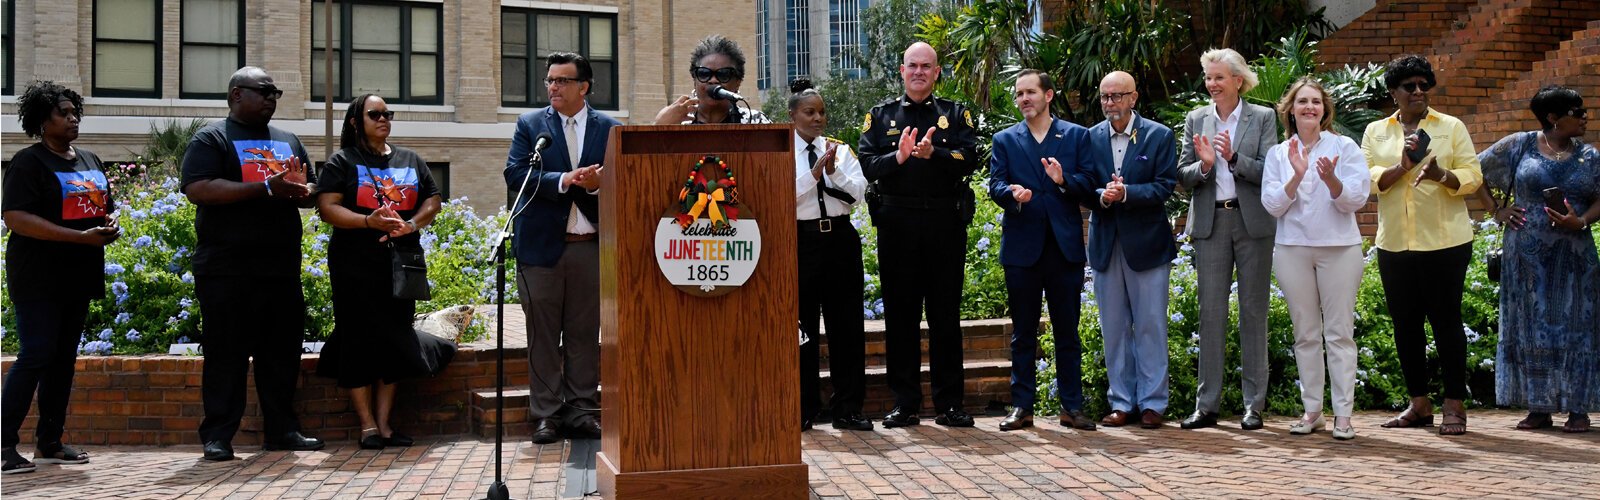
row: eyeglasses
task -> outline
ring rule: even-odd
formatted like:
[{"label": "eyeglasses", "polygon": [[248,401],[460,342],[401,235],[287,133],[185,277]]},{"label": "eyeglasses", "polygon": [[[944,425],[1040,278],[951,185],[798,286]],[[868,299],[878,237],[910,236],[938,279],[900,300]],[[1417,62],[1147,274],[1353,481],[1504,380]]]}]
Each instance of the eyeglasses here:
[{"label": "eyeglasses", "polygon": [[563,77],[547,77],[544,81],[545,84],[550,87],[560,87],[588,81],[584,79],[569,78]]},{"label": "eyeglasses", "polygon": [[240,86],[236,88],[248,89],[254,91],[267,100],[278,100],[283,95],[283,91],[274,86],[269,85],[261,87]]},{"label": "eyeglasses", "polygon": [[1425,81],[1423,82],[1411,82],[1400,85],[1399,87],[1408,93],[1427,92],[1433,88],[1434,84]]},{"label": "eyeglasses", "polygon": [[1570,116],[1580,119],[1587,119],[1587,109],[1579,107],[1581,108],[1573,108],[1569,110],[1563,114]]},{"label": "eyeglasses", "polygon": [[1130,91],[1131,92],[1111,93],[1104,93],[1100,94],[1099,99],[1101,103],[1106,103],[1113,104],[1118,103],[1126,97],[1134,93]]},{"label": "eyeglasses", "polygon": [[697,67],[692,68],[692,74],[695,79],[702,83],[709,83],[714,76],[719,83],[725,83],[742,78],[742,73],[735,68],[731,67],[727,67],[714,70],[707,67]]},{"label": "eyeglasses", "polygon": [[377,110],[375,109],[366,111],[366,116],[371,120],[376,121],[380,119],[387,121],[392,121],[395,115],[395,111],[385,110]]}]

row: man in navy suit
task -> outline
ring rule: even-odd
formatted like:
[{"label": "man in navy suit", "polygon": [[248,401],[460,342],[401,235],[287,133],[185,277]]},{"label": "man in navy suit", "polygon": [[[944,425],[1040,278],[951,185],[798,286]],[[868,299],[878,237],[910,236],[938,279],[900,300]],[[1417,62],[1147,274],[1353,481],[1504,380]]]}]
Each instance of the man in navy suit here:
[{"label": "man in navy suit", "polygon": [[1014,327],[1011,342],[1011,390],[1013,411],[998,425],[1003,432],[1031,426],[1036,390],[1036,356],[1041,292],[1047,297],[1056,343],[1057,384],[1063,408],[1060,424],[1086,430],[1095,429],[1094,421],[1084,414],[1081,381],[1081,344],[1077,330],[1085,262],[1080,201],[1096,197],[1095,187],[1085,171],[1088,161],[1085,127],[1054,118],[1049,108],[1056,92],[1049,74],[1027,68],[1019,73],[1014,86],[1014,101],[1025,120],[994,135],[990,165],[989,197],[1005,210],[1000,257],[1003,266]]},{"label": "man in navy suit", "polygon": [[1100,102],[1107,119],[1089,129],[1091,158],[1089,173],[1099,187],[1097,200],[1090,201],[1089,261],[1094,271],[1093,285],[1100,314],[1109,384],[1108,397],[1112,410],[1100,423],[1114,427],[1129,424],[1136,417],[1143,428],[1160,428],[1168,403],[1167,309],[1170,262],[1176,255],[1176,244],[1163,206],[1178,182],[1175,140],[1169,128],[1139,116],[1133,111],[1138,99],[1135,80],[1130,74],[1119,71],[1107,75],[1100,84]]},{"label": "man in navy suit", "polygon": [[[526,316],[532,416],[534,423],[533,443],[556,443],[564,433],[571,438],[598,438],[599,334],[598,200],[599,176],[610,128],[621,123],[587,106],[586,97],[591,88],[593,72],[588,61],[579,54],[557,52],[548,56],[545,83],[551,106],[520,115],[504,173],[511,194],[522,193],[514,201],[514,245],[521,305]],[[548,133],[553,139],[537,166],[531,162],[536,138]],[[526,187],[522,188],[531,168],[535,169]]]}]

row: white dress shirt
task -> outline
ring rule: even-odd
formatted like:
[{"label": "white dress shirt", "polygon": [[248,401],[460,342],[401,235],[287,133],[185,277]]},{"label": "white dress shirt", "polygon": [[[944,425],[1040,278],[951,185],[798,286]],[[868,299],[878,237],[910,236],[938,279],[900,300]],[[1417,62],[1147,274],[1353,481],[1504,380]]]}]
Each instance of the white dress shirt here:
[{"label": "white dress shirt", "polygon": [[[578,164],[581,153],[583,149],[587,123],[588,109],[586,103],[575,115],[570,117],[559,112],[557,114],[561,121],[567,144],[564,144],[569,154],[569,167],[573,170],[583,166]],[[571,205],[565,233],[572,234],[588,234],[597,232],[597,228],[582,214],[575,203]],[[564,185],[559,188],[559,192],[565,194],[570,187]]]},{"label": "white dress shirt", "polygon": [[1110,140],[1112,148],[1114,173],[1120,177],[1125,155],[1133,140],[1133,135],[1136,131],[1135,124],[1138,118],[1138,113],[1130,111],[1130,118],[1124,129],[1119,131],[1112,128]]},{"label": "white dress shirt", "polygon": [[[1216,201],[1223,201],[1237,199],[1235,181],[1230,164],[1227,159],[1223,157],[1218,153],[1211,173],[1214,177],[1216,192]],[[1217,108],[1213,105],[1212,110],[1213,116],[1217,121],[1216,134],[1227,133],[1235,146],[1237,142],[1237,128],[1241,120],[1244,103],[1242,98],[1228,117],[1224,118],[1217,115]]]},{"label": "white dress shirt", "polygon": [[[859,161],[846,144],[837,144],[835,171],[828,175],[825,168],[821,181],[813,178],[806,148],[808,144],[814,146],[818,159],[825,155],[828,142],[824,137],[816,137],[809,143],[794,133],[796,174],[795,183],[797,220],[809,220],[821,218],[821,213],[818,203],[817,186],[821,183],[848,193],[860,204],[864,201],[867,182],[863,174]],[[849,214],[853,205],[824,193],[823,198],[827,206],[827,213],[830,218]]]},{"label": "white dress shirt", "polygon": [[[1293,196],[1285,192],[1285,186],[1295,173],[1289,162],[1287,142],[1276,145],[1267,154],[1264,166],[1261,198],[1264,208],[1277,219],[1276,244],[1316,247],[1358,245],[1362,241],[1355,214],[1368,200],[1371,181],[1365,158],[1359,146],[1350,138],[1323,131],[1307,157],[1307,170]],[[1343,187],[1339,197],[1332,199],[1329,188],[1317,173],[1317,160],[1324,157],[1337,160],[1334,174]]]}]

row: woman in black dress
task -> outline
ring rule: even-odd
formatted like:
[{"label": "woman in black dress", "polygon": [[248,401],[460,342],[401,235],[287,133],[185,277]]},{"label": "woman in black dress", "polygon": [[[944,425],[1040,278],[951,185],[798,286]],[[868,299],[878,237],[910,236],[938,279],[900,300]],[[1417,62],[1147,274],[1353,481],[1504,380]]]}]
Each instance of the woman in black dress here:
[{"label": "woman in black dress", "polygon": [[361,448],[368,449],[410,445],[413,440],[392,430],[389,421],[398,380],[429,374],[411,361],[422,357],[418,336],[412,326],[415,301],[393,298],[389,243],[414,244],[421,228],[430,224],[441,208],[441,198],[426,163],[414,151],[386,144],[394,115],[381,97],[369,94],[357,98],[349,105],[341,134],[341,149],[329,158],[319,180],[318,206],[322,219],[335,227],[328,253],[336,325],[322,353],[317,373],[336,379],[339,386],[347,389],[362,426]]},{"label": "woman in black dress", "polygon": [[88,454],[61,443],[68,401],[74,379],[77,347],[91,300],[105,297],[104,247],[120,237],[100,160],[94,153],[73,147],[82,114],[82,98],[77,92],[49,81],[32,84],[17,98],[17,114],[25,133],[42,141],[18,152],[4,173],[1,215],[12,233],[6,244],[6,288],[12,300],[21,349],[5,380],[0,405],[3,409],[3,470],[4,474],[32,472],[36,466],[16,452],[19,431],[37,390],[39,407],[34,460],[39,463],[86,463]]}]

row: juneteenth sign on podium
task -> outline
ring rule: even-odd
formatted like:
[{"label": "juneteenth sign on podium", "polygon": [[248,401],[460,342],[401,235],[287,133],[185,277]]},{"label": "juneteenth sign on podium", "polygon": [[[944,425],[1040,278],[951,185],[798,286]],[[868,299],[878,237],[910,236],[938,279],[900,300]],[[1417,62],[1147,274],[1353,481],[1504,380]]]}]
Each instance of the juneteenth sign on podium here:
[{"label": "juneteenth sign on podium", "polygon": [[696,126],[628,126],[612,128],[601,188],[600,245],[603,436],[596,463],[600,491],[606,498],[807,498],[808,482],[800,450],[796,328],[798,313],[792,130],[788,125],[700,125]]}]

